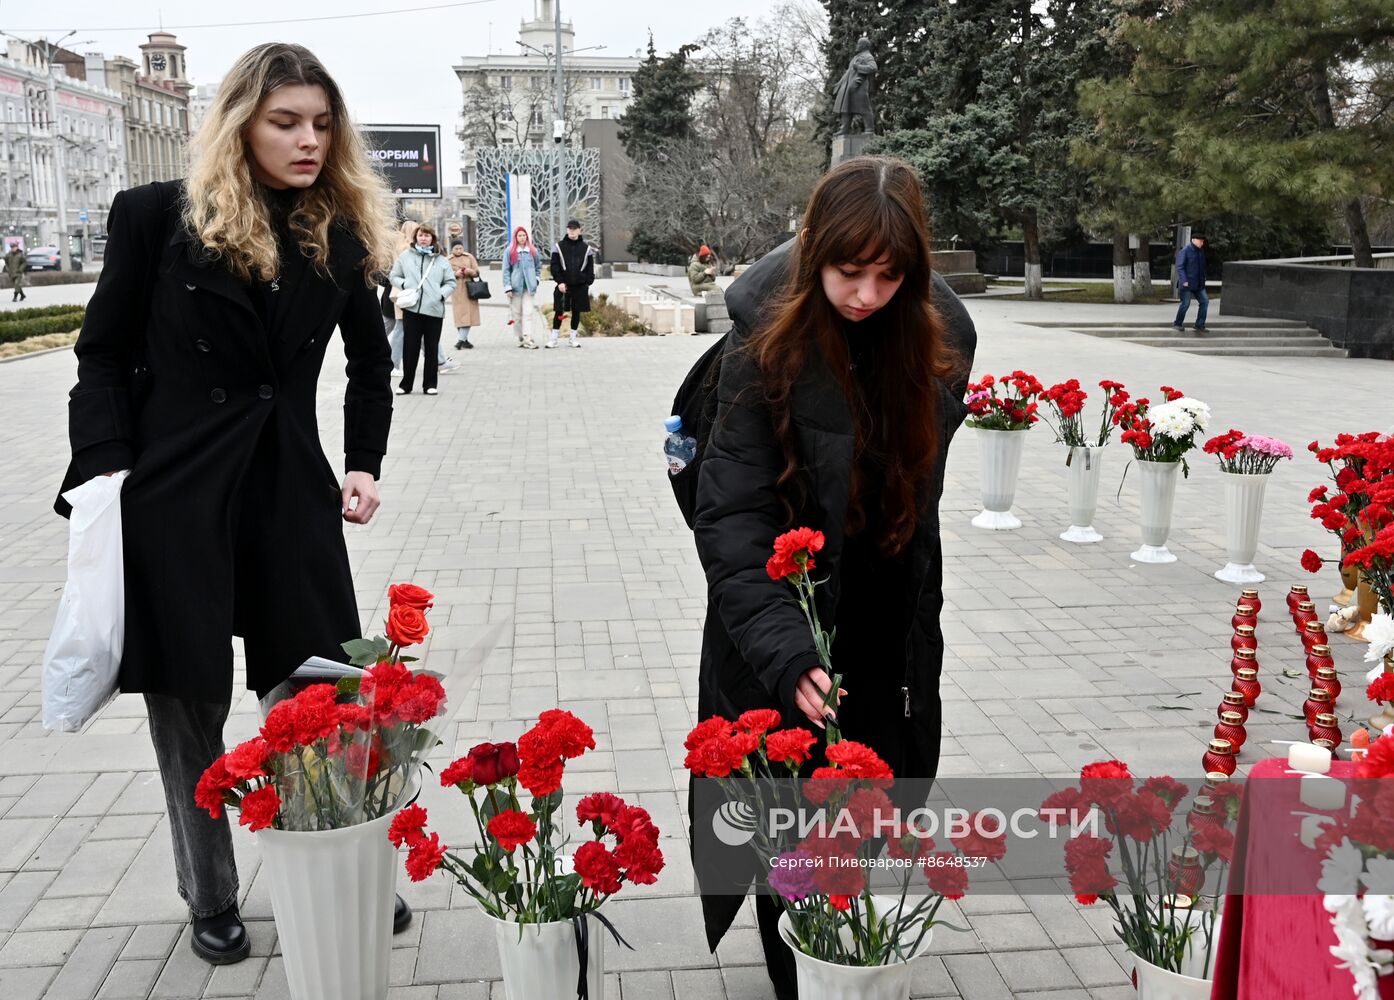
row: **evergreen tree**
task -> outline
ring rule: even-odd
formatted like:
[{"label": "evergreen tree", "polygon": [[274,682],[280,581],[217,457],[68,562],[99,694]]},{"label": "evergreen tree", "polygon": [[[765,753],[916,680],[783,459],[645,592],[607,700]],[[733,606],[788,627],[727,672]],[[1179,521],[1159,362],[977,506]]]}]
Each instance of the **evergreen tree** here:
[{"label": "evergreen tree", "polygon": [[1388,193],[1394,180],[1394,162],[1387,153],[1394,126],[1389,93],[1394,57],[1394,4],[1384,0],[1166,0],[1162,3],[1116,0],[1124,14],[1118,40],[1137,53],[1126,73],[1090,83],[1083,90],[1083,106],[1098,122],[1097,136],[1076,151],[1081,160],[1106,175],[1107,186],[1135,204],[1149,202],[1187,217],[1225,214],[1308,224],[1336,212],[1343,217],[1359,266],[1373,266],[1362,199]]},{"label": "evergreen tree", "polygon": [[[629,250],[640,260],[683,264],[687,256],[672,232],[700,224],[701,214],[698,191],[693,191],[687,204],[671,204],[671,185],[650,184],[650,174],[667,172],[668,151],[691,150],[696,134],[691,103],[702,82],[689,64],[689,57],[699,46],[689,44],[660,59],[650,34],[647,56],[633,76],[634,97],[626,113],[619,120],[619,135],[634,168],[625,192],[634,224]],[[660,227],[645,224],[646,220],[675,218],[678,222]]]}]

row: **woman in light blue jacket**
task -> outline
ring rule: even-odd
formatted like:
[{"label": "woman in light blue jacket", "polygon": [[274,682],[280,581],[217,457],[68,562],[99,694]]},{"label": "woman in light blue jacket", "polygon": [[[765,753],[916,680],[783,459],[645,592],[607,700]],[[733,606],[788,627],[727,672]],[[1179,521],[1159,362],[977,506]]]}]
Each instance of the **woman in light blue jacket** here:
[{"label": "woman in light blue jacket", "polygon": [[530,334],[535,306],[535,295],[540,284],[541,258],[525,226],[518,226],[504,255],[502,277],[502,284],[510,306],[510,325],[514,327],[520,348],[536,349],[537,345]]},{"label": "woman in light blue jacket", "polygon": [[425,395],[438,395],[438,355],[445,300],[457,283],[454,271],[438,250],[438,236],[431,227],[423,224],[417,228],[414,242],[395,261],[389,277],[399,299],[403,293],[417,296],[414,305],[401,305],[404,329],[403,374],[396,394],[409,394],[413,388],[417,363],[424,346],[426,362],[422,383]]}]

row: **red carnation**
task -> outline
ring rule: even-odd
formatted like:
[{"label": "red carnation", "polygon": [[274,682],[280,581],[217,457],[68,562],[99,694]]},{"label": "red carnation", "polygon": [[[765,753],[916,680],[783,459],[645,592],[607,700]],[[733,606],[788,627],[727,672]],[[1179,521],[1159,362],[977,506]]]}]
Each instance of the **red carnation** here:
[{"label": "red carnation", "polygon": [[497,840],[504,851],[510,854],[518,847],[532,840],[537,832],[536,824],[530,816],[517,810],[507,810],[499,813],[491,818],[487,826],[488,833]]},{"label": "red carnation", "polygon": [[810,759],[811,749],[815,742],[813,734],[802,728],[791,729],[768,733],[765,739],[767,758],[773,762],[783,762],[795,768]]},{"label": "red carnation", "polygon": [[578,803],[576,809],[578,823],[583,825],[587,822],[597,822],[606,829],[613,829],[622,814],[627,807],[625,802],[617,796],[606,792],[597,792],[583,797]]},{"label": "red carnation", "polygon": [[411,847],[405,865],[409,878],[414,882],[424,881],[440,867],[444,859],[447,848],[440,840],[438,833],[432,833],[428,838],[424,838]]},{"label": "red carnation", "polygon": [[1387,672],[1380,675],[1367,688],[1367,699],[1376,702],[1394,702],[1394,673]]},{"label": "red carnation", "polygon": [[1301,564],[1304,569],[1311,573],[1318,573],[1323,567],[1323,561],[1319,555],[1314,551],[1310,549],[1305,549],[1301,556]]},{"label": "red carnation", "polygon": [[228,775],[236,779],[249,779],[266,776],[265,765],[269,755],[269,749],[265,740],[260,737],[256,737],[241,744],[223,757]]},{"label": "red carnation", "polygon": [[720,735],[727,735],[733,731],[733,726],[729,721],[719,717],[713,716],[697,724],[689,733],[684,742],[684,749],[692,750],[714,737]]},{"label": "red carnation", "polygon": [[388,590],[389,600],[392,605],[401,605],[423,610],[433,607],[434,594],[419,586],[408,583],[390,585]]},{"label": "red carnation", "polygon": [[851,778],[861,778],[870,780],[894,778],[892,770],[874,751],[860,743],[848,740],[844,740],[827,748],[825,755],[830,764],[836,765],[840,770],[840,777]]},{"label": "red carnation", "polygon": [[563,762],[558,757],[535,763],[527,760],[522,761],[517,775],[519,783],[523,785],[533,797],[540,798],[553,793],[560,789],[564,770]]},{"label": "red carnation", "polygon": [[834,853],[821,855],[825,865],[814,870],[814,884],[820,892],[826,895],[842,895],[859,896],[866,887],[866,877],[864,869],[859,865],[855,854]]},{"label": "red carnation", "polygon": [[1192,842],[1197,851],[1208,858],[1218,858],[1226,862],[1231,861],[1234,845],[1234,834],[1222,825],[1210,823],[1197,825],[1193,830]]},{"label": "red carnation", "polygon": [[1372,743],[1363,758],[1356,764],[1356,777],[1361,778],[1383,778],[1394,777],[1394,737],[1383,736]]},{"label": "red carnation", "polygon": [[388,839],[395,847],[401,847],[404,843],[410,848],[425,838],[424,827],[428,817],[426,809],[414,803],[398,811],[389,826]]},{"label": "red carnation", "polygon": [[774,540],[774,554],[767,563],[767,573],[773,579],[781,579],[799,575],[806,570],[811,570],[816,566],[812,556],[823,548],[825,541],[823,533],[807,527],[800,527],[779,536]]},{"label": "red carnation", "polygon": [[272,825],[279,810],[281,802],[274,785],[267,785],[244,796],[239,805],[240,812],[239,823],[249,828],[251,832],[256,832]]},{"label": "red carnation", "polygon": [[228,773],[226,762],[226,754],[213,762],[205,771],[198,781],[194,793],[195,805],[208,811],[212,819],[219,819],[222,815],[225,793],[237,784],[237,780]]},{"label": "red carnation", "polygon": [[399,693],[393,707],[393,714],[397,720],[404,723],[420,725],[430,720],[440,713],[443,708],[446,698],[445,690],[437,678],[429,674],[421,673],[415,675],[410,685]]},{"label": "red carnation", "polygon": [[1082,768],[1080,778],[1082,792],[1089,801],[1104,805],[1109,805],[1119,798],[1130,793],[1133,786],[1133,779],[1127,766],[1123,761],[1112,760],[1090,763]]},{"label": "red carnation", "polygon": [[966,869],[958,861],[958,856],[950,852],[941,852],[930,856],[924,867],[925,876],[931,890],[950,900],[961,899],[966,893],[969,881]]},{"label": "red carnation", "polygon": [[613,854],[599,841],[589,841],[578,848],[573,858],[574,869],[584,886],[591,889],[599,895],[609,895],[619,891],[621,887],[620,868]]},{"label": "red carnation", "polygon": [[736,730],[758,734],[763,734],[776,727],[780,724],[781,718],[779,712],[771,709],[755,709],[744,712],[736,721],[735,726]]},{"label": "red carnation", "polygon": [[1000,820],[993,816],[982,812],[976,812],[967,817],[968,833],[950,838],[966,858],[985,858],[991,862],[996,862],[1004,856],[1007,849],[1005,841],[1006,832]]}]

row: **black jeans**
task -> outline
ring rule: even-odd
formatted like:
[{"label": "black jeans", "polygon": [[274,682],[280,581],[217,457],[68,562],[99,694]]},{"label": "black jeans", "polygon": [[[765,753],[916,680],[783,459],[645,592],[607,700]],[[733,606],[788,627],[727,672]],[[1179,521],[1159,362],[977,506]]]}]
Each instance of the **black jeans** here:
[{"label": "black jeans", "polygon": [[216,821],[194,803],[194,789],[206,768],[224,752],[223,727],[230,709],[229,703],[201,702],[154,694],[145,694],[150,733],[163,784],[172,835],[178,892],[196,918],[216,915],[238,902],[238,880],[227,813]]},{"label": "black jeans", "polygon": [[411,392],[414,383],[417,364],[424,346],[425,358],[425,367],[422,378],[423,389],[436,389],[438,378],[438,355],[442,323],[442,317],[428,315],[403,309],[404,340],[401,388]]},{"label": "black jeans", "polygon": [[783,908],[766,892],[758,888],[755,903],[758,929],[768,973],[775,992],[776,1000],[797,1000],[798,995],[796,966],[791,949],[781,938],[777,926]]}]

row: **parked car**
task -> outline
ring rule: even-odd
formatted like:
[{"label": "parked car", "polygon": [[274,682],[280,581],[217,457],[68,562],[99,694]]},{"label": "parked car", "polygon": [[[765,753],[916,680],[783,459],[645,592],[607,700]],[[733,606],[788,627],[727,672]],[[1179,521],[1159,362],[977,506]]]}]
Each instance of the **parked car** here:
[{"label": "parked car", "polygon": [[[30,271],[51,270],[61,270],[61,260],[58,248],[53,246],[31,248],[27,251],[26,264],[26,270]],[[71,257],[71,263],[70,270],[81,271],[83,263],[80,255],[73,253]]]}]

